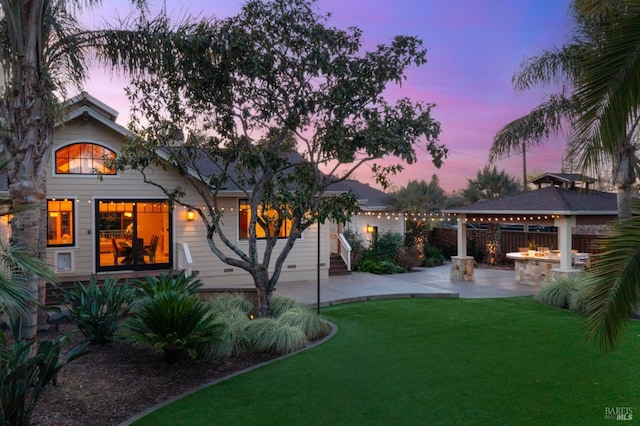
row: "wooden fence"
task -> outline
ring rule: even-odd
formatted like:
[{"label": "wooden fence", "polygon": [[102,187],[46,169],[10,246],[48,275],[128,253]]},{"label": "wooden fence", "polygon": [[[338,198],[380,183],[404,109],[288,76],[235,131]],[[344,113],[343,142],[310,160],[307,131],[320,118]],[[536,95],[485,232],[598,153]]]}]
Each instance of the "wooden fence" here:
[{"label": "wooden fence", "polygon": [[[534,241],[539,246],[548,247],[551,249],[558,249],[558,238],[557,233],[548,232],[500,231],[503,255],[509,252],[517,252],[520,247],[528,247],[529,241]],[[429,232],[428,239],[428,243],[433,246],[440,248],[447,257],[457,255],[457,230],[454,228],[434,228]],[[467,229],[467,254],[474,257],[478,262],[484,260],[486,250],[488,235],[488,231],[483,229]],[[594,244],[598,235],[572,235],[572,249],[587,253],[595,253],[598,251]]]}]

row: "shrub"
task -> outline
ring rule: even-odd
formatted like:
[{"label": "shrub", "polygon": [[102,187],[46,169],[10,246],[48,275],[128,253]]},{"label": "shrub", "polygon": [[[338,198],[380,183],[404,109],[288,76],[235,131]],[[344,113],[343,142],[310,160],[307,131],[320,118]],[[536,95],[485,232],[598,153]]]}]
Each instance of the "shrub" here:
[{"label": "shrub", "polygon": [[117,329],[121,318],[128,313],[131,299],[131,289],[126,286],[118,286],[117,279],[106,278],[103,286],[98,286],[96,276],[92,275],[90,281],[87,285],[77,282],[72,290],[64,290],[64,298],[69,307],[72,319],[90,343],[103,343],[111,341]]},{"label": "shrub", "polygon": [[171,271],[169,273],[161,275],[157,277],[149,276],[145,277],[145,280],[137,280],[137,293],[141,296],[153,296],[160,293],[174,290],[191,294],[195,294],[198,288],[200,288],[204,283],[194,275],[188,276],[182,270],[178,275]]},{"label": "shrub", "polygon": [[216,296],[209,301],[209,305],[212,310],[217,313],[238,311],[242,313],[247,317],[252,314],[256,315],[256,308],[254,304],[243,295],[238,293],[223,293]]},{"label": "shrub", "polygon": [[569,275],[556,278],[547,282],[543,283],[539,291],[534,297],[535,300],[545,305],[563,309],[568,308],[571,295],[573,293],[578,289],[578,279],[574,276]]},{"label": "shrub", "polygon": [[250,322],[248,314],[242,311],[237,308],[230,308],[220,311],[214,311],[215,322],[218,326],[218,340],[211,346],[202,349],[200,357],[205,358],[211,357],[218,358],[226,358],[244,352],[250,348],[250,341],[246,330]]},{"label": "shrub", "polygon": [[423,262],[420,251],[416,246],[412,246],[410,247],[400,247],[396,253],[395,262],[398,266],[408,271],[410,271],[421,263]]},{"label": "shrub", "polygon": [[441,250],[435,247],[426,244],[424,247],[424,258],[423,265],[426,267],[433,267],[443,265],[446,259],[444,255],[442,254]]},{"label": "shrub", "polygon": [[587,295],[584,291],[582,286],[578,285],[575,291],[570,294],[568,302],[568,306],[570,310],[579,313],[587,313],[587,307],[588,299]]},{"label": "shrub", "polygon": [[254,350],[260,352],[268,352],[280,354],[284,354],[292,352],[302,348],[307,344],[307,339],[303,330],[299,327],[282,323],[273,318],[259,318],[249,322],[247,329],[247,333],[251,342],[251,345]]},{"label": "shrub", "polygon": [[283,313],[277,318],[277,323],[297,327],[303,331],[307,339],[314,340],[326,336],[331,331],[331,327],[327,321],[321,318],[315,313],[305,307],[299,306],[299,307],[291,309]]},{"label": "shrub", "polygon": [[302,308],[302,305],[296,299],[288,296],[273,296],[271,302],[271,316],[275,318],[292,309]]},{"label": "shrub", "polygon": [[220,327],[211,311],[206,304],[200,301],[194,290],[201,285],[201,281],[190,278],[185,278],[181,273],[173,284],[167,281],[165,276],[154,281],[150,276],[140,290],[143,294],[136,302],[133,310],[134,316],[123,323],[124,330],[122,334],[125,339],[133,342],[151,345],[164,351],[165,361],[171,363],[180,361],[185,354],[192,358],[197,358],[209,353],[210,348],[219,340],[217,335]]},{"label": "shrub", "polygon": [[372,248],[378,258],[382,260],[393,261],[400,247],[402,247],[404,242],[404,236],[397,232],[387,231],[378,235],[376,242]]},{"label": "shrub", "polygon": [[54,340],[43,340],[38,342],[18,340],[8,344],[5,334],[0,332],[0,425],[30,425],[30,419],[45,386],[52,381],[65,364],[86,353],[84,349],[88,343],[75,347],[67,353],[64,361],[60,356],[63,348],[69,343],[70,335],[64,335]]},{"label": "shrub", "polygon": [[358,271],[363,272],[369,272],[374,274],[383,275],[391,274],[396,273],[405,272],[405,270],[394,263],[394,262],[382,260],[366,259],[361,262],[358,267]]},{"label": "shrub", "polygon": [[345,238],[351,247],[351,260],[352,268],[355,270],[362,258],[363,254],[366,250],[366,248],[363,240],[359,234],[355,233],[349,229],[342,231]]}]

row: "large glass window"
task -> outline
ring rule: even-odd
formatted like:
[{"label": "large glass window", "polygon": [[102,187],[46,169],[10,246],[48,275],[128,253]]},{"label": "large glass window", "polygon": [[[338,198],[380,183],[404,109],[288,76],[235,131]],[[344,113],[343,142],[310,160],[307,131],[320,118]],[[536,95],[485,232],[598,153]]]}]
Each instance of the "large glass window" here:
[{"label": "large glass window", "polygon": [[99,252],[98,259],[98,270],[128,269],[153,269],[166,268],[170,266],[171,252],[171,224],[169,203],[165,200],[145,200],[141,201],[125,200],[99,200],[96,204],[97,231]]},{"label": "large glass window", "polygon": [[[249,238],[249,225],[251,218],[251,212],[248,200],[240,200],[239,207],[239,239],[244,240]],[[258,210],[261,218],[269,227],[271,236],[275,233],[275,224],[277,223],[279,216],[277,211],[273,209],[265,209],[261,205]],[[285,218],[278,234],[278,238],[286,238],[290,233],[292,221],[287,218]],[[263,239],[267,236],[265,230],[261,225],[257,224],[256,229],[256,234],[259,239]]]},{"label": "large glass window", "polygon": [[116,170],[106,166],[107,160],[113,160],[116,156],[114,152],[100,145],[89,143],[76,143],[64,147],[56,151],[55,156],[56,174],[103,174],[112,175],[116,174]]},{"label": "large glass window", "polygon": [[74,200],[60,200],[52,199],[47,201],[47,214],[48,218],[47,225],[47,246],[69,246],[74,245],[75,241],[74,224]]}]

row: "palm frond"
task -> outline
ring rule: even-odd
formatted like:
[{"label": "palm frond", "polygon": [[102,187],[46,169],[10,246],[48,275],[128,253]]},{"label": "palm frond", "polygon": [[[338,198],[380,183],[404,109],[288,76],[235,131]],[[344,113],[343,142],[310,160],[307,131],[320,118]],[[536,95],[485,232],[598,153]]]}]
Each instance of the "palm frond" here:
[{"label": "palm frond", "polygon": [[619,340],[631,313],[636,310],[640,301],[640,248],[637,243],[640,238],[640,218],[638,209],[640,205],[636,202],[634,206],[634,216],[621,220],[611,233],[599,241],[599,248],[603,251],[594,256],[593,268],[583,289],[586,310],[588,331],[587,340],[599,343],[602,348],[613,347]]}]

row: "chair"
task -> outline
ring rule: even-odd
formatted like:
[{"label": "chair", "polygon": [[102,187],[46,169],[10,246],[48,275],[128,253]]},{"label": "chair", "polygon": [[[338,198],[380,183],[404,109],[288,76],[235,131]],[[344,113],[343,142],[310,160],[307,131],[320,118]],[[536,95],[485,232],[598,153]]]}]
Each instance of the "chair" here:
[{"label": "chair", "polygon": [[151,239],[151,241],[149,245],[144,246],[143,255],[149,257],[149,262],[151,263],[155,263],[156,251],[159,239],[159,235],[153,235]]},{"label": "chair", "polygon": [[115,265],[118,265],[118,258],[122,257],[126,259],[129,255],[129,251],[119,246],[118,245],[115,239],[116,238],[111,238],[111,240],[113,248],[114,261]]}]

